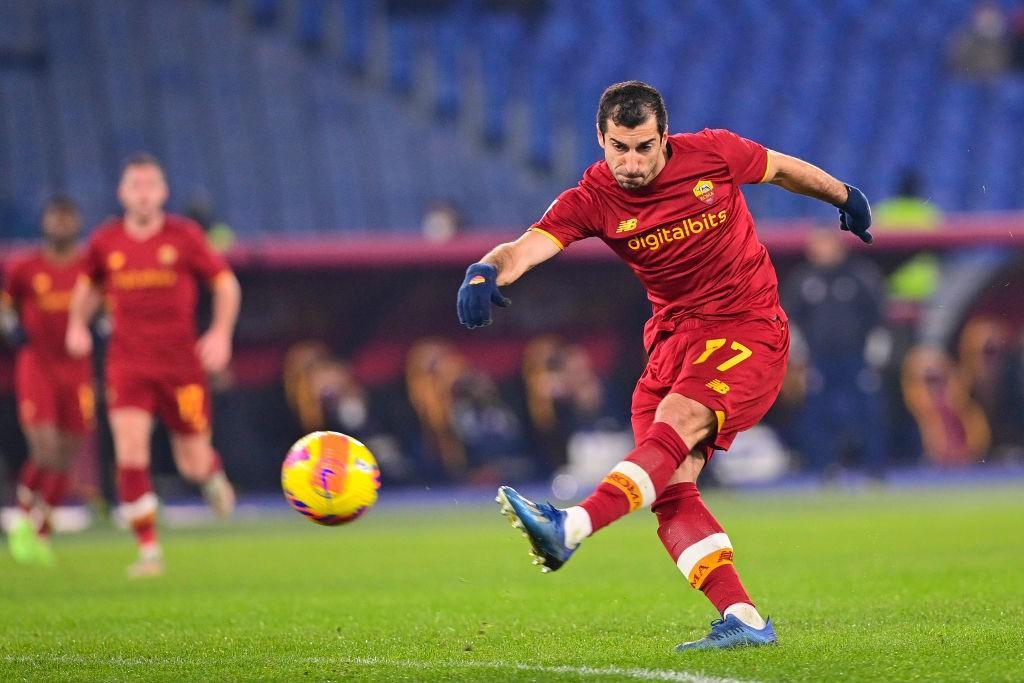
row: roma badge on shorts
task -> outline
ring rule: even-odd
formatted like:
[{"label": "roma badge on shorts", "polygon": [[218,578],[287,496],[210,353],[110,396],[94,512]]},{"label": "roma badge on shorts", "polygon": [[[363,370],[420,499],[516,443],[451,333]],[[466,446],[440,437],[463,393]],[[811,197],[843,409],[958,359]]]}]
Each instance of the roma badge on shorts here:
[{"label": "roma badge on shorts", "polygon": [[697,199],[706,204],[712,204],[714,201],[714,185],[711,180],[702,179],[693,187],[693,192]]}]

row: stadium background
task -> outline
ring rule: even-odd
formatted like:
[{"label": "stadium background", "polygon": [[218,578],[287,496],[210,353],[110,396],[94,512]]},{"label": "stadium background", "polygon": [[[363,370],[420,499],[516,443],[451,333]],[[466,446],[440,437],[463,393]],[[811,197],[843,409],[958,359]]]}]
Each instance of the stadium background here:
[{"label": "stadium background", "polygon": [[[866,190],[878,213],[878,243],[847,261],[877,292],[877,324],[863,330],[842,298],[812,301],[804,324],[821,329],[797,346],[790,385],[763,431],[736,458],[741,470],[717,473],[723,482],[848,480],[939,465],[954,472],[1019,471],[1024,414],[1020,294],[1024,232],[1024,11],[1018,3],[868,1],[764,3],[753,1],[671,3],[426,0],[6,1],[0,4],[0,258],[6,260],[36,237],[40,203],[55,191],[80,201],[89,227],[117,210],[113,191],[122,158],[137,150],[151,151],[167,165],[173,209],[198,218],[238,271],[245,293],[232,368],[215,382],[215,440],[243,493],[273,491],[281,454],[296,437],[314,428],[335,427],[365,438],[380,452],[388,485],[489,484],[505,478],[545,480],[564,468],[586,480],[588,461],[604,462],[622,447],[630,391],[644,361],[638,338],[649,307],[627,270],[597,244],[580,245],[509,290],[516,304],[487,329],[470,333],[456,326],[454,295],[464,267],[497,241],[515,237],[600,153],[593,140],[593,106],[605,84],[640,77],[664,90],[673,131],[722,126],[818,164]],[[835,227],[834,209],[772,188],[750,187],[747,196],[792,302],[810,287],[806,251],[818,233]],[[814,412],[822,374],[839,378],[845,440],[818,452],[801,435]],[[24,455],[11,394],[11,355],[0,355],[0,415],[6,483]],[[159,485],[167,496],[189,493],[170,476]],[[857,416],[866,416],[879,440],[867,444]],[[111,459],[105,432],[99,442],[101,471]],[[838,368],[835,343],[854,361]]]},{"label": "stadium background", "polygon": [[[48,195],[63,190],[81,203],[88,227],[117,211],[114,192],[121,159],[140,149],[156,154],[167,166],[174,210],[199,218],[239,272],[245,294],[233,367],[216,381],[215,439],[231,473],[246,493],[272,490],[280,456],[295,437],[313,428],[336,427],[376,443],[390,484],[543,479],[567,468],[586,477],[586,459],[607,459],[623,442],[630,391],[645,359],[638,338],[648,307],[627,269],[596,245],[578,246],[510,290],[516,304],[488,330],[469,333],[457,326],[453,303],[462,268],[498,241],[516,237],[599,153],[593,139],[593,105],[605,84],[630,77],[650,81],[666,93],[672,131],[725,126],[859,184],[877,205],[879,243],[848,262],[878,294],[864,313],[833,297],[814,301],[797,326],[825,328],[797,345],[791,382],[740,471],[718,477],[756,481],[803,474],[831,480],[857,470],[872,476],[923,466],[1020,465],[1024,404],[1019,299],[1024,233],[1024,9],[1013,3],[864,1],[787,3],[780,13],[759,2],[643,2],[634,11],[617,2],[326,0],[226,2],[8,0],[0,4],[0,219],[4,260],[37,237],[39,208]],[[810,285],[805,253],[815,233],[835,227],[834,210],[773,188],[749,187],[748,196],[791,306]],[[849,394],[837,428],[850,438],[814,453],[801,426],[827,418],[814,411],[821,372],[834,378],[829,392]],[[5,481],[25,454],[14,422],[10,354],[4,351],[0,373]],[[859,438],[858,414],[881,433],[871,444]],[[109,463],[110,444],[103,434],[99,463]]]},{"label": "stadium background", "polygon": [[[1004,681],[1024,681],[1020,644],[1024,616],[1022,287],[1024,283],[1024,10],[1020,1],[754,0],[0,0],[0,266],[35,242],[41,203],[55,191],[81,202],[88,230],[117,210],[114,191],[123,157],[144,149],[168,168],[172,209],[198,218],[238,271],[244,296],[232,366],[215,380],[215,440],[241,496],[235,519],[218,522],[174,472],[160,434],[155,465],[167,574],[134,582],[122,572],[135,552],[129,533],[82,505],[57,514],[56,567],[21,566],[0,553],[0,680],[335,680]],[[515,238],[597,156],[592,117],[602,87],[625,78],[644,78],[666,93],[672,131],[722,126],[819,165],[865,190],[875,209],[877,243],[865,249],[837,229],[834,209],[768,186],[745,190],[782,281],[785,303],[800,331],[783,395],[765,423],[702,475],[702,495],[736,542],[737,564],[756,601],[778,626],[781,646],[693,656],[672,653],[675,643],[703,635],[714,610],[688,586],[655,538],[653,514],[636,514],[593,537],[568,569],[543,577],[527,564],[521,538],[495,515],[493,482],[513,482],[534,498],[578,495],[630,446],[625,408],[645,356],[638,337],[649,307],[631,273],[598,243],[582,242],[505,291],[515,302],[483,330],[459,328],[453,300],[465,268],[497,241]],[[295,437],[326,425],[369,441],[384,466],[382,498],[370,515],[341,529],[315,526],[286,507],[278,486],[280,459]],[[13,502],[13,478],[26,453],[15,419],[11,352],[0,344],[0,506]],[[110,437],[102,424],[98,440],[77,462],[78,498],[112,494]]]}]

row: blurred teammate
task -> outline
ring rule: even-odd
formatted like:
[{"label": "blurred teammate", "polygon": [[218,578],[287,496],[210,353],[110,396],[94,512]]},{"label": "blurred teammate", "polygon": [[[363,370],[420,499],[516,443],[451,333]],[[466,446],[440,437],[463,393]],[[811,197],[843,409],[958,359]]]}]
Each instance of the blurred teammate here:
[{"label": "blurred teammate", "polygon": [[[17,350],[15,380],[19,420],[29,448],[29,457],[19,473],[17,489],[18,514],[10,530],[9,543],[12,554],[18,562],[50,564],[54,560],[49,542],[49,513],[60,502],[68,489],[70,463],[93,426],[94,408],[93,374],[90,358],[71,358],[65,349],[64,340],[72,288],[83,269],[82,256],[77,244],[81,223],[80,211],[71,199],[57,196],[47,201],[42,218],[43,245],[25,257],[11,264],[6,274],[0,312],[5,337]],[[83,308],[93,312],[98,306],[98,297],[83,299]]]},{"label": "blurred teammate", "polygon": [[[234,507],[234,492],[222,469],[219,456],[211,445],[210,404],[207,374],[222,371],[230,361],[232,337],[240,302],[238,281],[220,256],[209,247],[203,233],[193,221],[163,212],[169,191],[159,162],[147,155],[139,155],[126,162],[117,193],[125,215],[98,228],[91,238],[85,258],[85,273],[73,291],[66,339],[67,349],[74,357],[88,356],[93,345],[87,327],[93,309],[87,304],[102,290],[112,308],[113,328],[106,364],[108,414],[114,441],[121,511],[136,533],[140,552],[138,561],[128,568],[132,577],[162,574],[163,562],[155,527],[157,500],[150,481],[150,439],[156,416],[169,430],[173,456],[178,470],[185,478],[199,485],[213,510],[227,517]],[[213,319],[207,332],[196,340],[197,279],[209,285],[213,295]]]},{"label": "blurred teammate", "polygon": [[590,497],[566,510],[532,503],[507,486],[498,490],[502,511],[529,536],[536,560],[545,572],[559,569],[586,537],[630,512],[650,505],[658,518],[660,539],[689,583],[702,591],[722,615],[705,638],[679,645],[679,650],[775,643],[773,625],[759,614],[735,572],[731,540],[701,500],[695,481],[714,448],[727,449],[737,433],[758,423],[780,392],[790,343],[786,316],[779,304],[776,275],[767,252],[758,240],[740,185],[767,182],[838,206],[841,226],[869,242],[870,210],[864,194],[809,164],[723,130],[667,135],[667,113],[659,91],[635,80],[611,86],[603,93],[597,113],[597,138],[606,158],[588,168],[578,186],[561,194],[537,223],[515,242],[499,245],[468,270],[458,296],[459,320],[469,328],[490,324],[491,303],[503,307],[511,303],[498,290],[577,240],[597,236],[628,264],[646,288],[654,311],[643,332],[650,361],[633,394],[632,417],[636,448],[610,472]]}]

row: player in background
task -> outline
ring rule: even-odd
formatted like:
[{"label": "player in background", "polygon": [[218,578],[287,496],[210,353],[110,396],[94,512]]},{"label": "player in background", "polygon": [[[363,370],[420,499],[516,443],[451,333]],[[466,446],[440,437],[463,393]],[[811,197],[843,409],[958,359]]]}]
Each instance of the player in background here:
[{"label": "player in background", "polygon": [[[15,560],[24,563],[52,564],[54,557],[49,541],[50,511],[59,504],[67,491],[72,460],[93,428],[95,407],[92,366],[90,358],[72,358],[66,351],[64,342],[71,291],[83,269],[82,255],[78,246],[81,218],[77,205],[67,197],[55,196],[46,203],[42,217],[43,246],[10,264],[6,273],[0,309],[0,325],[9,344],[16,349],[15,385],[19,421],[28,445],[29,455],[19,474],[16,492],[18,511],[9,534],[9,546]],[[100,303],[97,296],[83,299],[83,309],[94,312]]]},{"label": "player in background", "polygon": [[[134,577],[159,575],[165,570],[155,527],[157,503],[150,476],[150,438],[157,416],[169,430],[174,461],[182,476],[199,485],[210,506],[221,516],[229,516],[234,506],[234,493],[211,442],[210,401],[207,374],[224,370],[230,359],[232,338],[241,298],[239,283],[220,255],[212,250],[199,226],[186,218],[163,212],[169,191],[162,168],[154,157],[139,154],[126,162],[117,193],[125,214],[99,227],[91,237],[85,257],[85,273],[73,290],[66,339],[67,350],[75,357],[86,357],[92,352],[92,340],[87,327],[93,311],[89,303],[102,291],[111,308],[113,326],[106,362],[107,403],[117,465],[117,484],[122,514],[134,530],[139,546],[139,558],[127,571]],[[207,332],[197,339],[195,313],[198,292],[197,280],[207,283],[212,292],[212,322]]]},{"label": "player in background", "polygon": [[503,307],[511,303],[498,290],[579,239],[597,236],[628,264],[645,287],[654,312],[643,333],[649,361],[632,397],[632,420],[636,447],[581,504],[564,510],[531,502],[509,487],[499,488],[498,501],[504,514],[529,537],[536,560],[545,572],[561,568],[585,538],[630,512],[649,505],[658,518],[660,539],[690,585],[702,591],[722,615],[705,638],[677,646],[677,651],[776,643],[773,625],[760,615],[734,568],[732,542],[701,499],[695,482],[714,448],[727,450],[736,434],[758,423],[775,400],[785,373],[789,343],[787,319],[779,303],[776,275],[766,249],[758,240],[740,185],[767,182],[839,207],[840,226],[869,243],[870,209],[864,194],[812,165],[721,129],[668,135],[666,106],[656,88],[633,80],[611,86],[601,95],[596,134],[605,159],[588,168],[578,186],[563,192],[534,226],[515,242],[499,245],[468,270],[458,296],[459,320],[470,329],[491,323],[491,304]]}]

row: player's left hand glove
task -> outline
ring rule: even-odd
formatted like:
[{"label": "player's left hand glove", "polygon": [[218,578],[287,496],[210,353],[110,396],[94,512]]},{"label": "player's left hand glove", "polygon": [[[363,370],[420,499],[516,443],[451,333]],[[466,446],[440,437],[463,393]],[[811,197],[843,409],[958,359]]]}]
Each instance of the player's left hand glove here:
[{"label": "player's left hand glove", "polygon": [[869,244],[873,242],[873,236],[867,231],[872,222],[871,210],[867,199],[863,192],[855,187],[847,185],[848,195],[847,201],[838,206],[840,218],[840,226],[842,230],[852,232],[864,242]]},{"label": "player's left hand glove", "polygon": [[485,326],[491,324],[491,303],[503,308],[511,305],[511,300],[501,294],[496,284],[497,270],[494,266],[484,263],[475,263],[467,269],[464,281],[459,289],[457,302],[459,321],[469,329]]}]

